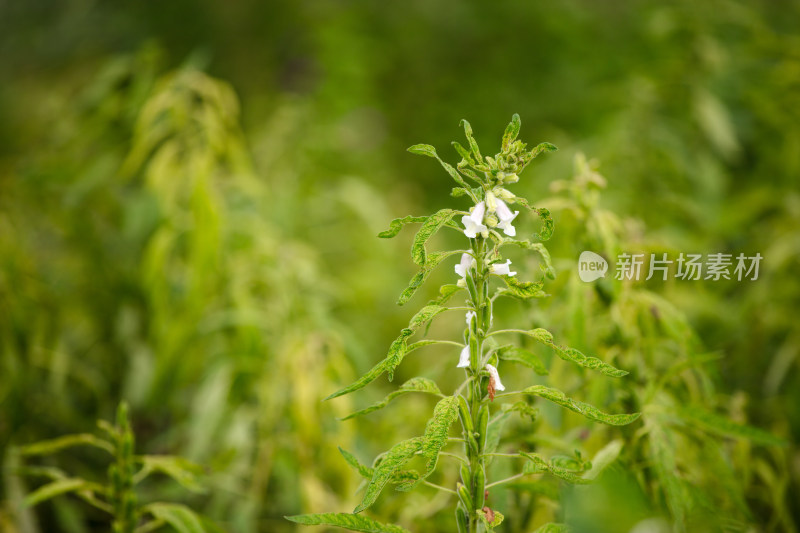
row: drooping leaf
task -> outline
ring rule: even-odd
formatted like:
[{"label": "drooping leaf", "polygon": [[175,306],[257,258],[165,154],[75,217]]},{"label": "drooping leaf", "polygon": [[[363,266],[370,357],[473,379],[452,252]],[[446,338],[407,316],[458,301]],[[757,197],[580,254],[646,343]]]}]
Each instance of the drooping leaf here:
[{"label": "drooping leaf", "polygon": [[39,488],[26,496],[23,502],[25,506],[32,506],[60,495],[70,493],[81,491],[90,490],[94,488],[102,488],[86,480],[78,478],[68,478],[64,479],[59,479],[49,483]]},{"label": "drooping leaf", "polygon": [[442,209],[427,218],[415,236],[412,245],[412,259],[415,264],[420,265],[425,264],[427,253],[425,247],[426,242],[444,225],[451,220],[455,213],[453,209]]},{"label": "drooping leaf", "polygon": [[198,478],[203,474],[203,468],[182,457],[170,456],[144,455],[136,458],[142,463],[142,468],[136,475],[137,479],[143,479],[152,473],[159,472],[164,474],[172,478],[185,488],[193,492],[202,493],[206,491],[205,487],[201,484]]},{"label": "drooping leaf", "polygon": [[361,476],[367,479],[371,479],[374,473],[374,469],[360,463],[354,455],[340,447],[338,449],[343,457],[348,464],[358,471]]},{"label": "drooping leaf", "polygon": [[429,276],[430,274],[441,261],[450,256],[456,254],[463,252],[459,250],[454,251],[440,252],[433,252],[428,254],[426,263],[422,267],[418,273],[413,277],[408,286],[401,294],[398,300],[398,305],[404,305],[413,295]]},{"label": "drooping leaf", "polygon": [[628,372],[617,368],[594,357],[588,357],[576,349],[557,345],[554,341],[551,333],[541,328],[539,328],[525,332],[531,337],[553,349],[558,357],[562,359],[576,364],[584,368],[596,370],[610,377],[621,377],[627,375]]},{"label": "drooping leaf", "polygon": [[506,284],[506,288],[497,289],[499,293],[508,295],[518,299],[539,298],[543,298],[549,295],[542,290],[544,284],[539,281],[535,282],[531,281],[523,282],[518,281],[515,277],[506,275],[501,277]]},{"label": "drooping leaf", "polygon": [[392,400],[409,392],[421,392],[440,396],[441,392],[435,382],[429,379],[421,377],[415,377],[405,382],[398,390],[394,391],[388,395],[382,400],[366,408],[353,413],[342,418],[341,420],[345,420],[370,413],[386,407]]},{"label": "drooping leaf", "polygon": [[327,525],[340,527],[347,530],[365,533],[410,533],[409,531],[399,526],[390,524],[383,524],[367,517],[354,514],[342,513],[322,513],[320,514],[310,514],[290,516],[285,516],[286,519],[299,524],[308,525]]},{"label": "drooping leaf", "polygon": [[511,145],[517,137],[519,133],[521,126],[521,120],[518,114],[515,113],[512,117],[511,121],[508,125],[504,133],[502,140],[502,150],[504,151],[508,150]]},{"label": "drooping leaf", "polygon": [[409,216],[392,220],[388,229],[378,234],[378,238],[393,238],[398,234],[404,225],[414,223],[423,223],[429,218],[426,216]]},{"label": "drooping leaf", "polygon": [[543,362],[536,355],[529,351],[513,345],[509,345],[499,348],[497,351],[499,359],[519,363],[529,368],[533,369],[536,374],[541,375],[547,375],[548,371]]},{"label": "drooping leaf", "polygon": [[639,418],[640,413],[611,415],[603,412],[589,404],[568,398],[562,391],[542,385],[534,385],[521,391],[521,393],[533,395],[541,397],[582,415],[589,419],[611,425],[620,426],[629,424]]},{"label": "drooping leaf", "polygon": [[523,473],[527,474],[548,473],[558,478],[573,484],[588,484],[592,480],[585,479],[566,469],[549,463],[543,458],[536,454],[525,452],[520,452],[520,455],[530,460],[530,462],[526,463],[523,468]]},{"label": "drooping leaf", "polygon": [[428,477],[435,469],[438,462],[439,453],[446,444],[450,427],[458,415],[458,402],[456,396],[448,396],[439,401],[434,410],[432,418],[428,421],[423,438],[422,455],[426,462],[426,468],[419,479],[413,484],[399,487],[400,490],[409,490],[421,481]]},{"label": "drooping leaf", "polygon": [[368,485],[361,503],[355,508],[354,513],[358,513],[368,508],[374,503],[384,487],[403,466],[418,452],[422,449],[424,439],[421,437],[415,437],[401,442],[393,446],[374,470],[373,476]]},{"label": "drooping leaf", "polygon": [[746,439],[761,444],[769,446],[785,446],[786,442],[773,434],[752,426],[737,423],[725,417],[709,411],[703,407],[696,405],[692,405],[680,409],[679,413],[681,417],[697,427],[711,433],[725,437]]},{"label": "drooping leaf", "polygon": [[173,527],[179,533],[207,533],[210,531],[219,531],[219,528],[209,529],[204,522],[201,517],[185,505],[179,504],[157,502],[147,505],[144,510],[156,518],[159,519]]},{"label": "drooping leaf", "polygon": [[20,453],[27,456],[38,455],[49,455],[66,448],[81,445],[87,445],[102,449],[114,455],[114,448],[113,444],[92,434],[76,434],[74,435],[68,435],[50,440],[42,441],[28,445],[19,448]]}]

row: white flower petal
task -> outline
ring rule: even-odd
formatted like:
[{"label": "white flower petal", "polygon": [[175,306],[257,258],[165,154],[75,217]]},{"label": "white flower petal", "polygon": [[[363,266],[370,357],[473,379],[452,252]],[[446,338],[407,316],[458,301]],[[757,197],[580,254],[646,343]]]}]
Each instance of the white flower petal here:
[{"label": "white flower petal", "polygon": [[516,231],[514,227],[511,223],[518,215],[520,211],[511,212],[507,205],[502,200],[496,199],[497,208],[496,211],[499,221],[497,227],[503,230],[505,234],[512,237],[516,235]]},{"label": "white flower petal", "polygon": [[476,312],[472,311],[468,311],[466,314],[466,322],[467,326],[469,326],[472,318],[476,316]]},{"label": "white flower petal", "polygon": [[465,226],[464,233],[468,238],[475,238],[478,233],[484,234],[485,232],[488,236],[488,228],[483,223],[483,219],[485,211],[485,202],[480,202],[470,209],[470,215],[462,216],[462,224]]},{"label": "white flower petal", "polygon": [[470,352],[468,344],[462,350],[460,354],[459,362],[456,368],[466,368],[470,366]]},{"label": "white flower petal", "polygon": [[495,390],[504,392],[505,388],[500,379],[499,374],[497,370],[494,366],[490,364],[486,364],[485,367],[494,381],[494,386]]},{"label": "white flower petal", "polygon": [[473,257],[469,253],[465,253],[461,255],[461,260],[459,264],[455,265],[455,272],[464,279],[469,269],[475,262]]},{"label": "white flower petal", "polygon": [[508,260],[504,263],[495,263],[490,266],[490,273],[498,275],[506,275],[513,276],[517,273],[510,271],[511,260]]}]

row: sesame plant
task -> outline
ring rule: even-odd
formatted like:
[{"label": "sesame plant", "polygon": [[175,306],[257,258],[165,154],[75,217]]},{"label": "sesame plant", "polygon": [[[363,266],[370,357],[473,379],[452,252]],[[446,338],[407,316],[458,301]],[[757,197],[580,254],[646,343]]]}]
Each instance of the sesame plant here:
[{"label": "sesame plant", "polygon": [[[441,159],[432,145],[418,144],[409,148],[409,152],[437,159],[456,184],[451,196],[470,200],[469,210],[443,209],[429,216],[409,216],[391,221],[390,228],[378,235],[382,238],[395,237],[406,224],[421,223],[411,248],[412,261],[421,268],[397,300],[400,306],[408,302],[436,267],[452,256],[460,258],[454,269],[458,282],[441,285],[438,296],[418,311],[389,347],[387,356],[352,384],[328,396],[330,400],[359,390],[386,373],[390,381],[405,356],[423,347],[440,344],[454,347],[452,369],[463,372],[463,382],[446,395],[431,378],[413,377],[385,399],[350,416],[362,416],[382,408],[397,397],[410,392],[420,392],[440,397],[422,435],[399,442],[368,466],[361,464],[355,456],[342,450],[345,459],[366,479],[361,501],[352,513],[307,514],[287,517],[290,521],[310,525],[332,525],[356,531],[399,533],[406,530],[399,526],[383,524],[361,514],[374,504],[387,484],[405,492],[425,485],[452,495],[458,533],[493,531],[505,520],[501,509],[492,509],[487,499],[493,487],[514,482],[527,475],[546,474],[568,483],[580,484],[590,482],[583,474],[593,466],[578,453],[571,457],[546,457],[530,448],[528,440],[511,453],[498,453],[503,424],[497,422],[515,412],[525,418],[536,418],[536,410],[530,402],[536,396],[597,422],[616,426],[629,424],[638,418],[637,414],[608,414],[549,385],[535,384],[519,390],[506,390],[499,373],[516,364],[541,376],[547,374],[546,364],[536,354],[511,341],[530,338],[562,360],[615,379],[628,372],[558,343],[549,331],[529,324],[497,325],[492,312],[504,297],[525,300],[545,298],[544,281],[556,277],[547,250],[542,243],[552,236],[554,225],[548,209],[535,207],[505,187],[515,184],[524,168],[540,154],[556,150],[552,144],[542,143],[529,150],[517,137],[521,119],[515,114],[503,135],[501,152],[492,157],[483,157],[467,120],[462,121],[469,147],[452,143],[462,160],[454,167]],[[418,331],[426,331],[433,319],[448,311],[465,312],[466,326],[458,340],[412,339]],[[542,263],[538,280],[520,280],[502,251],[509,246],[539,254]],[[464,246],[455,250],[429,251],[425,244],[442,228],[462,233]],[[429,481],[443,456],[459,465],[460,480],[447,488]],[[521,212],[510,207],[519,205],[540,220],[542,228],[529,239],[517,237],[516,223]],[[515,462],[516,474],[495,480],[490,467],[493,460]],[[451,426],[459,420],[459,436],[451,438]],[[464,295],[464,305],[448,303],[456,297]],[[561,530],[559,524],[546,524],[547,531]]]},{"label": "sesame plant", "polygon": [[203,472],[200,467],[180,457],[161,455],[135,455],[135,437],[129,421],[127,404],[123,402],[118,406],[115,425],[102,420],[97,423],[106,436],[102,437],[87,433],[63,436],[52,440],[38,442],[19,448],[19,454],[23,457],[49,457],[65,449],[77,446],[87,446],[111,456],[112,461],[108,468],[105,483],[72,475],[54,466],[20,466],[19,471],[24,474],[44,478],[47,482],[26,496],[23,502],[26,506],[37,505],[53,498],[70,494],[107,515],[111,521],[109,530],[115,533],[145,533],[166,528],[181,532],[190,531],[201,533],[221,531],[218,527],[186,506],[181,504],[160,501],[145,503],[140,502],[135,488],[150,476],[157,473],[169,476],[189,491],[201,493],[205,490],[198,477]]}]

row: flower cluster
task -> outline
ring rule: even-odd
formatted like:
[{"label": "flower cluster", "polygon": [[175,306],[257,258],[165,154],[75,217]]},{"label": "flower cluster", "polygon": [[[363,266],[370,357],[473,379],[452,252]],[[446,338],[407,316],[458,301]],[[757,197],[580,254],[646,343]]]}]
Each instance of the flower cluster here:
[{"label": "flower cluster", "polygon": [[479,233],[486,239],[489,234],[489,228],[497,227],[507,235],[512,237],[516,235],[516,230],[512,223],[520,211],[512,212],[507,205],[501,198],[512,199],[514,195],[499,187],[496,194],[492,191],[487,191],[485,201],[480,201],[470,209],[470,214],[462,217],[462,222],[465,226],[464,233],[468,238],[475,238]]}]

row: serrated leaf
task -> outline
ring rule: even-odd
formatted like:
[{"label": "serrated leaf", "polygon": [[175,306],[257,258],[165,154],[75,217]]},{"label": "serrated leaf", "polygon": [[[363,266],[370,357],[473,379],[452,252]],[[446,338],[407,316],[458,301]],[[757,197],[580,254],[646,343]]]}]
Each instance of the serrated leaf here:
[{"label": "serrated leaf", "polygon": [[515,113],[512,117],[511,121],[508,125],[504,133],[502,140],[502,149],[504,152],[508,150],[518,135],[521,127],[521,120],[518,114]]},{"label": "serrated leaf", "polygon": [[388,395],[382,400],[366,408],[341,418],[341,420],[347,420],[359,416],[365,415],[383,408],[387,406],[392,400],[409,392],[420,392],[437,395],[442,394],[435,382],[429,379],[421,377],[415,377],[405,382],[398,390],[394,391]]},{"label": "serrated leaf", "polygon": [[439,401],[436,406],[432,417],[427,423],[423,438],[422,455],[426,462],[426,469],[420,477],[420,481],[425,479],[434,471],[438,462],[439,453],[447,441],[449,430],[452,424],[458,416],[458,402],[456,396],[448,396]]},{"label": "serrated leaf", "polygon": [[150,504],[145,507],[144,511],[149,513],[154,517],[161,520],[171,526],[180,533],[205,533],[210,530],[205,527],[202,518],[185,505],[178,504],[157,502]]},{"label": "serrated leaf", "polygon": [[443,305],[455,294],[460,291],[465,289],[454,284],[447,284],[440,286],[439,292],[440,296],[437,298],[429,302],[428,305]]},{"label": "serrated leaf", "polygon": [[434,147],[430,145],[426,144],[417,144],[408,148],[407,151],[419,155],[423,155],[434,158],[439,158]]},{"label": "serrated leaf", "polygon": [[506,275],[500,276],[506,284],[505,288],[498,289],[498,293],[508,295],[518,299],[543,298],[549,295],[542,290],[544,284],[540,281],[534,282],[532,281],[522,282],[511,276]]},{"label": "serrated leaf", "polygon": [[424,223],[428,218],[428,216],[412,216],[410,215],[405,217],[392,220],[388,229],[378,234],[378,238],[393,238],[398,234],[404,225],[414,223]]},{"label": "serrated leaf", "polygon": [[451,220],[455,213],[453,209],[442,209],[427,218],[415,236],[412,246],[412,259],[415,264],[422,265],[426,263],[426,253],[425,244],[441,227]]},{"label": "serrated leaf", "polygon": [[700,406],[694,405],[687,407],[681,408],[679,412],[680,416],[697,427],[714,434],[725,437],[746,439],[761,444],[771,446],[785,446],[787,442],[774,435],[755,427],[737,423],[725,417],[709,411]]},{"label": "serrated leaf", "polygon": [[592,480],[585,479],[566,469],[549,463],[543,458],[536,454],[525,452],[520,452],[520,455],[526,458],[530,461],[523,466],[523,474],[529,474],[548,473],[558,478],[573,484],[588,484]]},{"label": "serrated leaf", "polygon": [[367,479],[371,479],[374,473],[374,469],[362,464],[358,460],[354,455],[340,447],[338,447],[339,452],[344,458],[347,463],[352,467],[358,471],[361,476]]},{"label": "serrated leaf", "polygon": [[354,514],[340,513],[322,513],[320,514],[310,514],[290,516],[285,516],[286,519],[299,524],[308,525],[326,525],[335,526],[354,531],[365,533],[410,533],[409,531],[399,526],[391,524],[384,524],[367,517]]},{"label": "serrated leaf", "polygon": [[74,435],[68,435],[50,440],[42,441],[28,445],[19,448],[21,454],[26,456],[39,455],[50,455],[66,448],[81,445],[87,445],[102,449],[114,455],[114,447],[111,443],[92,434],[76,434]]},{"label": "serrated leaf", "polygon": [[88,490],[96,486],[96,485],[86,480],[78,478],[57,479],[41,487],[35,491],[27,495],[23,501],[24,506],[32,506],[60,495],[79,491]]},{"label": "serrated leaf", "polygon": [[416,291],[424,282],[439,263],[447,257],[463,252],[459,250],[454,251],[442,252],[433,252],[428,255],[427,260],[418,273],[413,277],[408,286],[401,294],[398,300],[398,305],[404,305],[413,295]]},{"label": "serrated leaf", "polygon": [[563,524],[555,523],[548,523],[541,526],[534,531],[534,533],[567,533],[568,531],[567,526]]},{"label": "serrated leaf", "polygon": [[142,463],[142,468],[136,475],[137,479],[143,479],[152,473],[159,472],[164,474],[172,478],[185,488],[193,492],[200,493],[207,492],[204,486],[199,482],[198,477],[203,474],[203,469],[198,465],[193,463],[185,458],[173,456],[162,456],[145,455],[136,458]]},{"label": "serrated leaf", "polygon": [[373,475],[366,489],[361,503],[355,508],[354,513],[358,513],[368,508],[374,503],[384,487],[402,467],[407,462],[418,452],[422,449],[423,441],[423,437],[417,437],[400,442],[393,446],[387,453],[381,462],[375,467]]},{"label": "serrated leaf", "polygon": [[460,124],[464,129],[466,138],[467,138],[470,148],[474,158],[478,162],[482,162],[483,158],[481,154],[477,143],[474,137],[472,128],[470,124],[466,119],[462,119]]},{"label": "serrated leaf", "polygon": [[611,415],[601,411],[592,405],[569,398],[560,390],[540,385],[534,385],[521,391],[521,393],[533,395],[541,397],[584,416],[589,419],[611,425],[620,426],[629,424],[639,418],[640,413]]},{"label": "serrated leaf", "polygon": [[536,374],[541,375],[547,375],[548,371],[543,362],[536,355],[529,351],[513,345],[509,345],[499,348],[497,351],[499,359],[519,363],[529,368],[533,369]]},{"label": "serrated leaf", "polygon": [[525,333],[531,337],[553,349],[558,357],[566,361],[574,363],[584,368],[598,371],[610,377],[621,377],[627,375],[628,372],[617,368],[595,357],[588,357],[576,349],[558,345],[553,341],[553,337],[551,333],[541,328],[538,328]]}]

